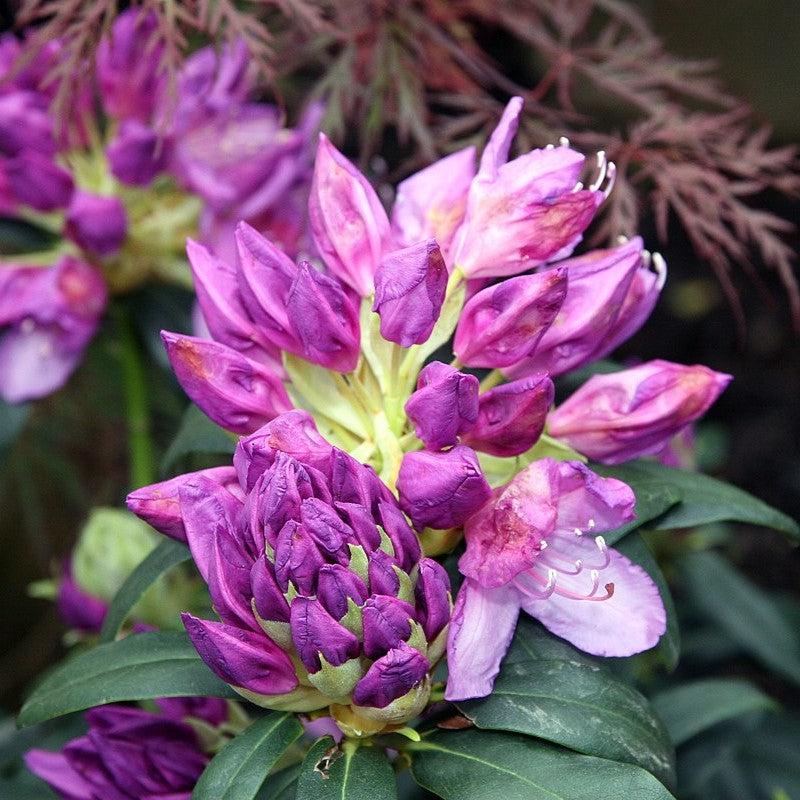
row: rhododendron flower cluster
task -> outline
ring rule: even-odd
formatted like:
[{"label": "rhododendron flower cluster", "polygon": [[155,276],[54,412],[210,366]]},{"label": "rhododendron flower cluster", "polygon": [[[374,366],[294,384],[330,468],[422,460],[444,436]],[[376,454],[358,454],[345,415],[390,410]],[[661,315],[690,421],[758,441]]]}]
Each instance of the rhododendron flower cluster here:
[{"label": "rhododendron flower cluster", "polygon": [[[211,341],[167,332],[162,335],[176,375],[189,396],[218,424],[241,436],[232,467],[187,475],[133,492],[128,507],[171,537],[187,540],[222,622],[185,617],[185,626],[205,662],[236,690],[268,708],[318,709],[328,705],[347,731],[400,723],[424,708],[433,668],[449,629],[447,698],[460,699],[489,693],[522,608],[555,633],[594,655],[630,655],[654,646],[665,629],[665,612],[657,589],[648,574],[606,545],[601,535],[633,520],[635,497],[625,483],[593,473],[584,457],[612,463],[659,452],[708,408],[730,379],[711,370],[657,361],[593,379],[554,411],[554,377],[606,355],[638,329],[653,309],[667,273],[662,259],[645,251],[639,238],[576,257],[570,257],[613,181],[613,167],[598,153],[596,174],[583,183],[584,157],[564,142],[508,160],[522,102],[512,99],[476,166],[472,148],[449,156],[401,183],[390,216],[363,175],[321,135],[309,203],[310,229],[320,260],[296,262],[245,222],[235,229],[236,259],[224,259],[192,241],[189,256]],[[464,579],[451,620],[447,577],[436,561],[421,556],[419,540],[431,556],[450,549],[464,533],[467,547],[458,565]],[[435,359],[453,336],[454,359],[450,365]]]},{"label": "rhododendron flower cluster", "polygon": [[[186,60],[172,88],[163,72],[163,48],[152,46],[156,19],[138,9],[130,9],[117,18],[97,52],[99,109],[90,90],[80,92],[69,124],[49,112],[54,82],[48,79],[64,58],[59,42],[51,42],[28,67],[17,69],[27,44],[6,33],[0,40],[0,213],[33,223],[61,238],[52,249],[18,258],[21,263],[0,264],[5,312],[0,317],[4,356],[0,359],[0,396],[10,403],[40,397],[60,387],[75,367],[106,309],[107,291],[125,292],[150,278],[188,283],[183,252],[186,235],[196,235],[220,253],[232,254],[234,222],[244,218],[292,251],[304,245],[304,203],[310,172],[310,135],[320,119],[320,108],[312,105],[298,129],[284,128],[277,107],[250,101],[255,86],[244,43],[235,43],[218,52],[208,46]],[[37,295],[34,305],[22,301]]]}]

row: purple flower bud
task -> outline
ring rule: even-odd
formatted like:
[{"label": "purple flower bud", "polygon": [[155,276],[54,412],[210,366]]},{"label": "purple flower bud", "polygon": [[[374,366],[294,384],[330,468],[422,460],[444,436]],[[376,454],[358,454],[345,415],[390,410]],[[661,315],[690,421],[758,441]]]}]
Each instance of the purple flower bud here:
[{"label": "purple flower bud", "polygon": [[66,207],[69,203],[74,186],[71,174],[53,161],[49,156],[30,150],[26,150],[4,162],[5,174],[9,187],[17,201],[38,211],[47,212],[53,211]]},{"label": "purple flower bud", "polygon": [[447,269],[438,246],[434,239],[389,253],[380,261],[375,276],[375,297],[372,309],[380,315],[380,330],[383,338],[405,347],[424,343],[429,338],[438,318],[444,301],[448,278]]},{"label": "purple flower bud", "polygon": [[150,119],[163,84],[163,73],[160,67],[164,46],[156,37],[157,21],[155,15],[142,13],[140,9],[129,9],[117,17],[108,36],[104,37],[98,49],[96,57],[96,67],[101,97],[106,113],[118,120],[133,118],[145,122]]},{"label": "purple flower bud", "polygon": [[364,603],[362,611],[364,642],[364,652],[367,657],[375,659],[404,642],[411,636],[411,623],[415,617],[414,608],[408,603],[394,596],[373,595]]},{"label": "purple flower bud", "polygon": [[384,708],[395,700],[404,696],[424,680],[430,667],[426,658],[403,642],[376,661],[357,685],[353,694],[353,700],[357,705]]},{"label": "purple flower bud", "polygon": [[214,422],[236,433],[251,433],[279,414],[291,408],[291,403],[279,378],[262,366],[222,344],[163,331],[162,336],[175,375],[186,393]]},{"label": "purple flower bud", "polygon": [[469,430],[477,420],[479,381],[475,376],[466,374],[440,362],[432,362],[421,371],[418,378],[417,389],[410,397],[405,405],[406,414],[414,426],[417,437],[423,441],[428,449],[439,450],[457,443],[459,435]]},{"label": "purple flower bud", "polygon": [[418,619],[422,626],[429,643],[449,624],[451,611],[450,592],[450,581],[446,570],[442,565],[430,558],[424,558],[419,561],[419,570],[415,592]]},{"label": "purple flower bud", "polygon": [[368,566],[368,575],[371,594],[376,594],[396,596],[400,589],[400,581],[397,571],[397,566],[393,558],[387,553],[382,550],[376,550],[371,555]]},{"label": "purple flower bud", "polygon": [[237,497],[242,498],[235,470],[231,467],[218,467],[180,475],[175,478],[135,490],[126,497],[126,504],[129,510],[160,532],[179,541],[186,542],[186,534],[180,507],[179,492],[182,486],[195,480],[198,476],[202,476],[222,486]]},{"label": "purple flower bud", "polygon": [[310,498],[303,501],[300,511],[301,522],[322,553],[329,558],[335,558],[339,553],[344,551],[345,543],[354,539],[353,532],[346,523],[342,521],[336,512],[327,502],[314,498]]},{"label": "purple flower bud", "polygon": [[470,187],[465,217],[453,243],[452,263],[469,278],[512,275],[569,254],[592,219],[604,196],[598,183],[586,191],[577,183],[584,166],[584,157],[566,146],[531,151],[507,163],[510,145],[516,131],[522,107],[522,98],[512,98],[482,157],[479,172]]},{"label": "purple flower bud", "polygon": [[151,182],[157,174],[165,170],[168,162],[171,148],[171,142],[158,134],[155,130],[135,120],[124,122],[118,134],[108,147],[106,153],[109,160],[111,171],[121,182],[136,186],[145,186]]},{"label": "purple flower bud", "polygon": [[325,564],[320,569],[318,575],[317,597],[324,607],[335,619],[340,620],[348,612],[348,598],[353,600],[359,607],[363,604],[368,595],[367,587],[359,576],[339,564]]},{"label": "purple flower bud", "polygon": [[543,431],[547,413],[554,399],[554,385],[547,375],[533,375],[492,388],[480,396],[477,422],[463,438],[463,442],[476,450],[500,457],[513,457],[526,451],[534,445]]},{"label": "purple flower bud", "polygon": [[74,629],[91,633],[97,633],[101,628],[108,609],[107,603],[100,599],[87,593],[78,585],[73,576],[70,564],[66,563],[62,571],[62,575],[58,585],[58,593],[56,601],[59,615],[66,625]]},{"label": "purple flower bud", "polygon": [[56,143],[53,136],[53,123],[48,113],[46,100],[39,93],[24,91],[13,91],[0,98],[0,156],[13,157],[25,151],[32,151],[51,158],[56,153]]},{"label": "purple flower bud", "polygon": [[[567,271],[568,281],[567,293],[557,319],[544,333],[531,355],[505,369],[504,374],[514,378],[536,373],[548,372],[552,375],[560,375],[607,354],[629,330],[627,320],[621,318],[621,311],[626,305],[636,328],[643,320],[641,312],[648,313],[655,301],[660,281],[652,282],[647,264],[643,258],[642,241],[637,238],[616,248],[596,251],[562,262],[557,269]],[[640,283],[633,289],[633,281],[639,271],[646,274],[641,278],[650,288],[640,291]]]},{"label": "purple flower bud", "polygon": [[658,452],[672,436],[704,414],[730,382],[731,376],[698,365],[686,366],[660,360],[654,360],[634,368],[607,375],[595,375],[549,416],[548,425],[552,435],[565,441],[579,452],[600,462],[614,464]]},{"label": "purple flower bud", "polygon": [[306,262],[301,262],[287,298],[286,309],[290,324],[299,344],[298,354],[309,361],[339,372],[349,372],[355,369],[360,353],[360,334],[358,310],[346,295],[336,280],[318,271]]},{"label": "purple flower bud", "polygon": [[428,527],[443,529],[460,526],[492,497],[492,491],[482,472],[475,452],[469,447],[459,445],[446,452],[437,453],[426,451],[409,452],[405,454],[399,472],[397,484],[401,507],[418,529]]},{"label": "purple flower bud", "polygon": [[358,656],[360,650],[358,638],[333,618],[318,600],[297,596],[291,603],[291,626],[292,638],[300,658],[307,670],[312,674],[321,669],[320,655],[332,666],[340,666],[346,661]]},{"label": "purple flower bud", "polygon": [[236,687],[268,696],[284,694],[292,691],[298,683],[290,657],[265,634],[226,624],[196,618],[185,612],[182,619],[188,635],[203,660],[222,680]]},{"label": "purple flower bud", "polygon": [[371,511],[359,503],[337,502],[336,509],[343,517],[352,530],[353,534],[359,545],[363,547],[365,551],[370,552],[378,549],[381,542],[380,534]]},{"label": "purple flower bud", "polygon": [[325,562],[315,542],[305,527],[295,520],[289,520],[283,527],[278,536],[275,548],[275,573],[278,583],[285,592],[288,588],[290,580],[301,593],[314,594],[316,590],[316,583],[318,571]]},{"label": "purple flower bud", "polygon": [[177,716],[177,703],[190,712],[196,710],[204,714],[215,706],[211,717],[203,717],[213,725],[223,710],[227,719],[227,708],[225,701],[202,698],[162,700],[169,712],[161,715],[125,706],[105,706],[92,709],[86,713],[88,733],[69,742],[58,752],[33,749],[26,753],[25,760],[29,770],[49,784],[64,800],[91,800],[95,798],[120,798],[146,797],[150,800],[176,800],[189,797],[209,759],[193,729]]},{"label": "purple flower bud", "polygon": [[65,234],[84,250],[93,255],[102,257],[114,255],[121,248],[127,233],[127,215],[122,202],[116,197],[105,197],[78,190],[73,196],[65,216]]},{"label": "purple flower bud", "polygon": [[369,296],[373,290],[373,278],[389,235],[389,221],[375,191],[363,175],[330,142],[324,134],[320,134],[309,203],[309,219],[314,242],[325,263],[332,273],[362,296]]},{"label": "purple flower bud", "polygon": [[313,419],[307,411],[295,409],[275,418],[251,435],[240,439],[235,451],[233,461],[240,483],[246,492],[250,492],[260,476],[273,466],[278,453],[286,453],[301,463],[312,466],[329,475],[332,447],[318,432]]},{"label": "purple flower bud", "polygon": [[400,245],[408,246],[428,238],[436,239],[446,259],[454,235],[464,216],[469,188],[475,174],[475,147],[468,147],[439,160],[398,184],[396,197],[392,212],[392,231],[394,238]]},{"label": "purple flower bud", "polygon": [[290,618],[289,606],[283,591],[276,581],[273,565],[268,561],[265,555],[261,555],[257,561],[253,564],[250,575],[252,593],[255,609],[263,620],[288,623]]},{"label": "purple flower bud", "polygon": [[356,503],[368,509],[374,513],[380,500],[392,499],[392,495],[378,477],[373,468],[359,462],[351,456],[338,448],[332,448],[330,462],[330,476],[333,498],[339,503]]},{"label": "purple flower bud", "polygon": [[216,727],[229,720],[229,710],[227,701],[221,698],[203,697],[177,697],[175,698],[161,698],[154,701],[164,716],[180,721],[188,717],[202,720]]},{"label": "purple flower bud", "polygon": [[4,266],[0,271],[0,395],[7,403],[16,403],[45,396],[63,385],[77,365],[98,326],[107,301],[106,286],[99,272],[84,262],[67,256],[51,267]]},{"label": "purple flower bud", "polygon": [[392,502],[379,502],[379,512],[382,526],[391,541],[394,551],[394,560],[405,572],[410,572],[421,556],[421,550],[419,539],[409,525],[405,517],[393,500]]},{"label": "purple flower bud", "polygon": [[459,319],[454,342],[454,351],[461,362],[469,366],[496,368],[510,366],[534,352],[540,340],[556,318],[567,294],[567,270],[558,268],[536,274],[512,278],[478,292],[466,304]]}]

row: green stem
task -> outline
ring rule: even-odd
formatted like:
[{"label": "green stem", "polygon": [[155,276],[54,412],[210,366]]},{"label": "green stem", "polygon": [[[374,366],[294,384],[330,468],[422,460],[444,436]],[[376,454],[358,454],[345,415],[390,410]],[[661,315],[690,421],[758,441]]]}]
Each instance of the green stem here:
[{"label": "green stem", "polygon": [[500,370],[494,369],[480,382],[480,391],[484,392],[500,384],[504,380],[504,376]]},{"label": "green stem", "polygon": [[128,438],[129,472],[131,487],[136,488],[156,482],[154,449],[151,434],[150,406],[144,365],[141,351],[129,313],[126,309],[118,308],[116,316],[118,327],[120,347],[120,356],[126,412]]}]

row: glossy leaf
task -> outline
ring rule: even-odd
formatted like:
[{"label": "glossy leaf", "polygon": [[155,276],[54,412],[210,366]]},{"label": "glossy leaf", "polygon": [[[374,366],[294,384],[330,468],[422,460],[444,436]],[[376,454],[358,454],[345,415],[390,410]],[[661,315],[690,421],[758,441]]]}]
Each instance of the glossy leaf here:
[{"label": "glossy leaf", "polygon": [[438,731],[413,746],[412,772],[418,783],[445,800],[613,800],[627,798],[639,800],[673,800],[673,795],[650,773],[636,766],[575,753],[532,738],[515,734],[473,730],[453,732]]},{"label": "glossy leaf", "polygon": [[682,744],[702,731],[728,719],[753,711],[776,709],[777,705],[773,700],[747,681],[737,680],[705,679],[674,687],[663,691],[653,697],[652,703],[665,725],[675,746]]},{"label": "glossy leaf", "polygon": [[191,554],[187,546],[182,543],[170,540],[164,540],[134,569],[114,596],[104,620],[100,635],[100,643],[109,642],[114,640],[127,616],[148,588],[162,575],[175,566],[190,559]]},{"label": "glossy leaf", "polygon": [[165,455],[161,465],[162,474],[170,474],[174,466],[183,458],[189,455],[196,454],[231,455],[235,448],[235,438],[213,422],[196,406],[190,404],[184,415],[177,433]]},{"label": "glossy leaf", "polygon": [[16,724],[23,727],[72,712],[113,702],[184,696],[205,696],[237,698],[232,689],[215,676],[200,658],[185,633],[169,633],[156,632],[132,635],[122,640],[100,645],[69,659],[52,670],[36,688],[23,706]]},{"label": "glossy leaf", "polygon": [[800,636],[779,605],[762,590],[751,583],[718,554],[709,551],[688,554],[678,562],[683,594],[696,612],[712,621],[740,645],[743,650],[766,666],[800,685]]},{"label": "glossy leaf", "polygon": [[523,618],[518,625],[514,640],[490,695],[484,699],[457,703],[458,708],[480,728],[517,732],[544,739],[586,754],[637,765],[651,772],[668,784],[674,782],[674,752],[665,728],[644,697],[605,668],[600,661],[581,653],[566,642],[549,635],[539,624]]},{"label": "glossy leaf", "polygon": [[296,800],[386,800],[395,800],[397,796],[395,775],[384,751],[379,748],[366,745],[359,746],[356,740],[345,740],[340,747],[335,745],[331,737],[323,737],[314,744],[304,760],[298,780]]},{"label": "glossy leaf", "polygon": [[682,500],[659,518],[655,527],[662,530],[690,527],[716,522],[731,521],[748,523],[772,528],[800,541],[800,527],[794,520],[755,497],[738,488],[700,473],[670,468],[653,461],[638,461],[612,467],[592,465],[593,469],[604,475],[612,475],[629,484],[637,494],[647,487],[658,486],[670,486],[678,491]]},{"label": "glossy leaf", "polygon": [[201,776],[192,794],[192,800],[253,800],[257,795],[269,772],[286,751],[304,732],[295,714],[283,713],[271,713],[256,720],[243,732],[227,743],[211,761]]},{"label": "glossy leaf", "polygon": [[636,499],[635,511],[637,516],[629,523],[615,530],[603,534],[607,544],[612,545],[625,537],[632,531],[662,517],[664,513],[673,508],[681,501],[682,493],[674,486],[656,481],[649,482],[643,481],[633,487]]}]

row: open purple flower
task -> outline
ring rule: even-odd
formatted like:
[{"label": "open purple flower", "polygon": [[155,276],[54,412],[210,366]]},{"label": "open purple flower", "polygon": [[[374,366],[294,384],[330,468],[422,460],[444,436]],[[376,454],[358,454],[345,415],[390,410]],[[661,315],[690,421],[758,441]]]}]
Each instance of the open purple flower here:
[{"label": "open purple flower", "polygon": [[182,526],[180,531],[170,515],[162,518],[150,512],[143,498],[163,496],[164,486],[137,491],[128,504],[171,535],[184,535],[208,588],[220,622],[183,615],[185,627],[202,658],[219,676],[252,701],[266,707],[308,711],[334,704],[350,704],[363,719],[394,723],[413,717],[425,705],[429,691],[428,671],[443,653],[450,608],[449,584],[442,566],[421,556],[419,543],[392,494],[372,470],[323,440],[303,411],[283,415],[239,443],[233,462],[240,482],[235,493],[224,487],[219,475],[196,473],[175,483]]},{"label": "open purple flower", "polygon": [[544,626],[586,652],[603,656],[628,656],[653,647],[665,630],[666,614],[657,588],[645,571],[606,545],[600,533],[617,528],[634,518],[634,494],[628,486],[616,479],[599,477],[579,462],[558,462],[546,458],[529,465],[496,493],[494,498],[467,522],[465,529],[467,548],[458,565],[465,579],[456,601],[448,644],[449,676],[446,697],[453,700],[488,695],[511,640],[520,608],[540,621]]}]

